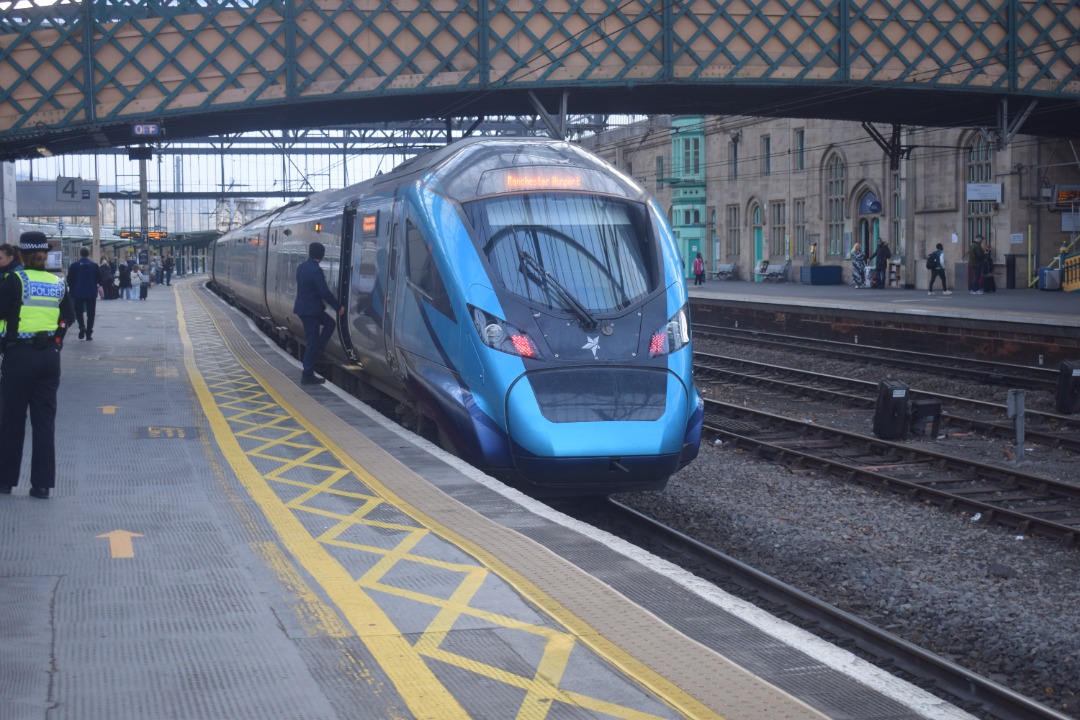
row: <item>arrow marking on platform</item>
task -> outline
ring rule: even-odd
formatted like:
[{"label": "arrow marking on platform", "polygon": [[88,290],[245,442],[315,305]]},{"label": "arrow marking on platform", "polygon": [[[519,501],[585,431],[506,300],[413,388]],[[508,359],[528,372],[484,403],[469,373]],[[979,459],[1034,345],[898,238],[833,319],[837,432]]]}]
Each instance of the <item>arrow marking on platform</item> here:
[{"label": "arrow marking on platform", "polygon": [[111,415],[116,413],[118,406],[99,406],[102,411],[103,415]]},{"label": "arrow marking on platform", "polygon": [[116,530],[97,536],[99,538],[107,538],[109,541],[111,558],[134,558],[134,552],[132,538],[137,537],[143,537],[143,535],[123,530]]}]

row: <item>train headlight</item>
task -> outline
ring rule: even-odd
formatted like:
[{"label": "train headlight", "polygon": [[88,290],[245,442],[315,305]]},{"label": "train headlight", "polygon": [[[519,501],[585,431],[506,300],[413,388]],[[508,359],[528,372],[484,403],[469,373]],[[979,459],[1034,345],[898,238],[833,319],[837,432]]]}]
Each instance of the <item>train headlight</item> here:
[{"label": "train headlight", "polygon": [[484,344],[495,350],[513,355],[536,359],[541,357],[538,348],[525,332],[513,325],[478,308],[469,306],[475,326]]},{"label": "train headlight", "polygon": [[650,339],[649,352],[650,357],[655,357],[672,353],[688,345],[690,341],[688,305],[684,305],[679,311],[653,333]]}]

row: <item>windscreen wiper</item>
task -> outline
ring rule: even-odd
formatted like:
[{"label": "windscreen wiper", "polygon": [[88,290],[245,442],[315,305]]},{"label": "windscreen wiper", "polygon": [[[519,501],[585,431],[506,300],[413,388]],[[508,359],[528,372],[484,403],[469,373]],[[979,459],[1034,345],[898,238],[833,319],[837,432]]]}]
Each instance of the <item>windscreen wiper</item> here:
[{"label": "windscreen wiper", "polygon": [[554,289],[559,296],[563,298],[569,309],[577,315],[584,329],[595,329],[599,323],[586,307],[577,299],[575,295],[556,278],[544,269],[527,251],[519,250],[518,254],[522,264],[522,272],[525,273],[527,268],[542,281]]}]

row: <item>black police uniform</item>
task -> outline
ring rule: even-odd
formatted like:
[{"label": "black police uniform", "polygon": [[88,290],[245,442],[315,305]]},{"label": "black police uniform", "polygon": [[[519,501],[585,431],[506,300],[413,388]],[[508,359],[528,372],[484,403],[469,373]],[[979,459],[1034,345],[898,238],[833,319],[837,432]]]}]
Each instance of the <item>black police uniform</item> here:
[{"label": "black police uniform", "polygon": [[[46,498],[55,483],[55,421],[60,374],[60,348],[65,329],[75,321],[74,309],[65,284],[59,279],[61,296],[57,310],[57,327],[52,331],[39,331],[32,335],[19,329],[20,317],[35,311],[23,305],[24,285],[38,271],[30,270],[11,274],[0,283],[0,317],[7,318],[7,328],[3,339],[4,353],[0,373],[0,393],[3,399],[3,410],[0,419],[0,493],[10,493],[10,488],[18,484],[23,451],[27,409],[30,413],[32,437],[32,451],[30,479],[32,497]],[[47,238],[41,232],[26,232],[20,237],[20,251],[48,250]],[[42,320],[40,307],[37,312],[37,320]]]}]

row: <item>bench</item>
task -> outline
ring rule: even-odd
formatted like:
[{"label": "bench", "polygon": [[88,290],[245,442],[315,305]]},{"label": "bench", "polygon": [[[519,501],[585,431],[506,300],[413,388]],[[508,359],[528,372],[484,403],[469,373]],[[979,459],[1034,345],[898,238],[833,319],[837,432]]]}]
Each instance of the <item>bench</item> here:
[{"label": "bench", "polygon": [[786,277],[788,265],[789,264],[785,263],[780,265],[769,265],[764,272],[760,274],[762,281],[781,282],[786,281]]},{"label": "bench", "polygon": [[721,279],[725,280],[733,278],[736,274],[736,267],[735,263],[729,263],[727,264],[718,264],[713,271],[713,275],[714,279]]}]

